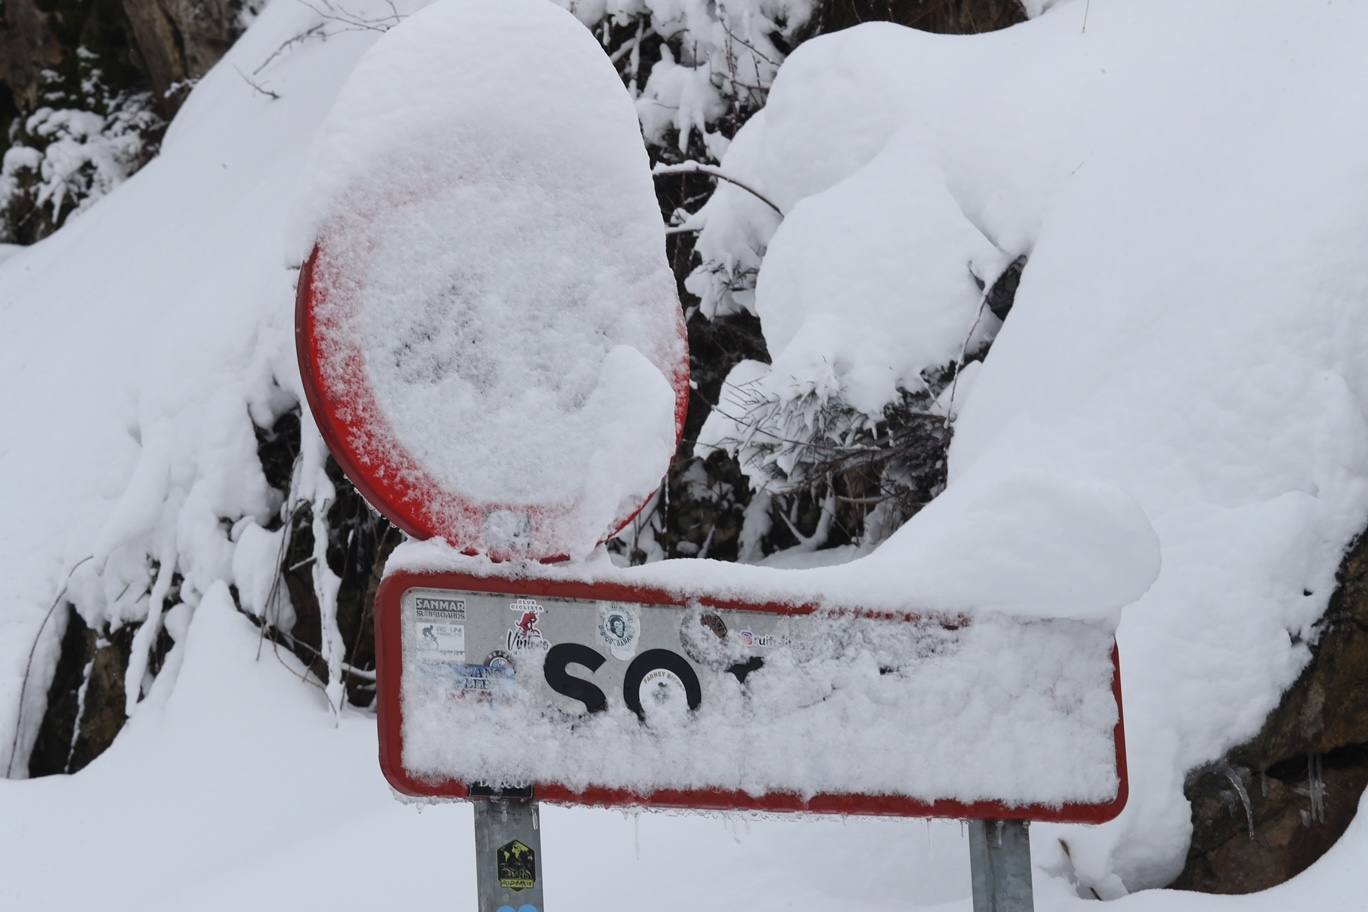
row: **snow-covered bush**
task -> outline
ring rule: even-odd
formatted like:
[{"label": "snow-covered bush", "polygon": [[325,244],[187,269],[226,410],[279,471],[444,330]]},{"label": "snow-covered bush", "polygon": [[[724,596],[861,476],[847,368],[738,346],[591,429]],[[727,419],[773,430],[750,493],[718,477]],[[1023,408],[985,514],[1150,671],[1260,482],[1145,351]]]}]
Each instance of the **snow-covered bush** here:
[{"label": "snow-covered bush", "polygon": [[73,215],[88,208],[155,156],[165,124],[156,109],[150,92],[111,89],[95,54],[79,47],[75,77],[71,79],[54,70],[44,70],[41,107],[11,124],[7,149],[0,161],[0,241],[31,241],[51,233]]},{"label": "snow-covered bush", "polygon": [[[669,241],[689,324],[695,384],[690,431],[698,430],[707,414],[733,416],[725,444],[715,427],[704,432],[702,449],[684,447],[672,473],[672,481],[663,492],[633,527],[622,553],[634,560],[705,553],[741,556],[736,543],[745,538],[749,560],[794,545],[804,550],[850,543],[874,544],[930,498],[942,485],[949,424],[936,400],[960,365],[945,355],[921,382],[906,385],[885,401],[861,410],[830,390],[804,380],[778,393],[723,384],[728,372],[742,360],[766,361],[778,353],[754,317],[754,284],[770,238],[779,221],[821,223],[821,214],[784,213],[752,185],[729,183],[736,175],[710,167],[726,155],[728,161],[744,160],[748,120],[764,121],[762,110],[783,60],[806,39],[866,19],[905,19],[929,28],[989,28],[1012,22],[1023,13],[1014,3],[889,4],[819,0],[737,0],[725,3],[667,0],[558,0],[596,32],[635,98],[648,145],[658,165],[660,207],[673,226]],[[718,238],[726,229],[704,233],[697,249],[694,238],[708,220],[706,204],[716,188],[737,208],[747,208],[755,223],[730,220],[745,237]],[[973,308],[1002,265],[991,258],[966,272],[962,264],[947,265],[949,281],[969,288],[962,302]],[[990,314],[970,348],[960,360],[982,357],[995,322]],[[752,492],[763,494],[766,509],[745,509]],[[823,272],[843,258],[834,252],[813,269]],[[845,293],[857,298],[865,287],[857,281]],[[735,471],[738,458],[748,481],[740,483]],[[844,283],[832,274],[823,290]]]},{"label": "snow-covered bush", "polygon": [[609,48],[635,97],[647,142],[658,147],[673,145],[678,152],[685,152],[696,142],[713,155],[720,155],[727,138],[747,115],[761,106],[788,48],[801,36],[822,0],[734,0],[730,3],[693,0],[557,0],[597,32]]}]

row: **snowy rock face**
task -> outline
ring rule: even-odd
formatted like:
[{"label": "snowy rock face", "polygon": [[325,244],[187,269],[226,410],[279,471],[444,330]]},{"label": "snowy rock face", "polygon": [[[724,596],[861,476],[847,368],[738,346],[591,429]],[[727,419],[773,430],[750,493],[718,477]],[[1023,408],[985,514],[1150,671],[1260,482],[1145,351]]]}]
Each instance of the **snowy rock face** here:
[{"label": "snowy rock face", "polygon": [[503,554],[581,555],[618,528],[657,487],[676,444],[676,401],[687,397],[687,367],[674,279],[664,258],[664,235],[635,112],[609,61],[593,38],[573,17],[543,0],[442,0],[389,31],[357,65],[321,131],[300,231],[319,245],[312,273],[312,354],[318,358],[318,398],[337,421],[325,430],[346,466],[371,477],[381,506],[413,535],[440,535],[457,545]]},{"label": "snowy rock face", "polygon": [[[1180,870],[1190,826],[1183,774],[1253,735],[1304,664],[1344,549],[1368,516],[1368,378],[1360,352],[1368,341],[1364,137],[1362,121],[1345,115],[1364,76],[1359,48],[1368,30],[1364,10],[1336,5],[1311,11],[1278,5],[1139,3],[1058,4],[1027,25],[965,41],[873,25],[806,43],[780,69],[767,109],[739,134],[721,167],[772,198],[796,221],[868,180],[883,181],[885,195],[935,200],[900,212],[902,221],[942,226],[925,232],[887,221],[845,222],[866,240],[872,261],[840,268],[882,282],[846,302],[831,291],[814,302],[792,291],[832,245],[818,230],[806,242],[740,189],[722,187],[705,209],[699,248],[707,261],[760,269],[754,303],[730,295],[704,264],[693,284],[713,309],[753,308],[761,317],[775,366],[741,378],[775,402],[805,383],[867,409],[870,373],[881,367],[891,387],[915,378],[918,348],[867,344],[876,332],[917,334],[925,318],[903,327],[890,313],[957,315],[968,339],[973,310],[945,280],[948,239],[964,238],[955,259],[968,270],[988,243],[1007,256],[1030,253],[1014,308],[970,390],[962,390],[947,492],[1028,467],[1117,486],[1138,500],[1160,537],[1164,566],[1155,587],[1124,612],[1119,631],[1134,782],[1131,804],[1118,824],[1067,839],[1078,880],[1103,895],[1167,882]],[[891,230],[925,242],[904,245],[905,268],[890,268],[882,242]],[[929,509],[899,533],[935,535]],[[843,331],[826,331],[822,309],[839,302]]]}]

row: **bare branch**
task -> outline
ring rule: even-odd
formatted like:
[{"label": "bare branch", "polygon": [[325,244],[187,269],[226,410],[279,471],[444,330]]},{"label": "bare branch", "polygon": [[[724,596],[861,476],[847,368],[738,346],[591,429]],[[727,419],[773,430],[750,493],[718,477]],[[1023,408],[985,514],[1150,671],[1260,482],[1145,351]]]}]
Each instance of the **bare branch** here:
[{"label": "bare branch", "polygon": [[234,69],[247,85],[248,85],[257,92],[267,97],[272,101],[281,99],[280,94],[272,90],[265,88],[259,84],[234,64]]},{"label": "bare branch", "polygon": [[784,213],[776,204],[757,190],[739,179],[727,174],[716,167],[692,160],[674,164],[657,164],[652,172],[655,177],[677,174],[686,174],[693,173],[704,174],[732,184],[747,192],[765,204],[783,219]]},{"label": "bare branch", "polygon": [[251,75],[256,76],[278,57],[296,45],[301,44],[317,34],[327,38],[325,23],[320,22],[301,33],[295,35],[285,41],[258,66],[253,70]]}]

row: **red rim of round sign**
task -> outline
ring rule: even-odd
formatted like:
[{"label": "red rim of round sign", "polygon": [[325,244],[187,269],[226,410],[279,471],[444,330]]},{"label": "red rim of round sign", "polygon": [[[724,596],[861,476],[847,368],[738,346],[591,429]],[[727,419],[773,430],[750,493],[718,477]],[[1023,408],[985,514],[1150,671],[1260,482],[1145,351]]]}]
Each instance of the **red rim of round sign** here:
[{"label": "red rim of round sign", "polygon": [[[702,592],[683,594],[654,587],[567,580],[511,579],[462,573],[421,573],[399,572],[382,580],[375,599],[375,626],[379,760],[384,777],[397,792],[414,798],[471,799],[471,783],[450,779],[429,782],[412,776],[403,764],[403,734],[401,604],[404,592],[415,587],[549,597],[684,606],[696,604],[715,609],[798,615],[811,614],[818,606],[738,600],[734,595],[718,597]],[[1111,691],[1118,711],[1113,736],[1118,783],[1116,795],[1109,801],[1052,805],[942,799],[926,801],[907,796],[848,793],[803,795],[779,792],[756,794],[718,789],[668,789],[640,795],[624,789],[594,786],[579,791],[554,783],[533,784],[534,798],[550,803],[612,807],[654,807],[709,810],[739,810],[885,816],[1023,820],[1066,823],[1100,824],[1116,818],[1126,806],[1129,792],[1119,651],[1113,642]],[[889,618],[889,613],[852,609],[859,615]]]},{"label": "red rim of round sign", "polygon": [[[445,489],[414,459],[389,428],[367,383],[348,391],[348,397],[335,396],[320,371],[324,347],[315,313],[320,293],[315,282],[316,268],[323,249],[316,244],[301,270],[297,288],[295,326],[297,356],[306,400],[328,449],[365,500],[408,535],[416,539],[443,538],[469,554],[484,553],[497,560],[515,556],[551,562],[567,559],[564,554],[503,554],[485,549],[480,542],[452,541],[432,518],[432,514],[477,517],[502,508],[525,513],[534,521],[556,515],[557,510],[472,502],[458,492]],[[682,316],[676,307],[676,327],[684,352],[671,377],[675,395],[676,448],[682,440],[690,390],[687,333]],[[353,443],[362,431],[385,441],[388,457],[382,465],[367,464]],[[358,348],[331,353],[346,365],[348,374],[364,378],[364,357]],[[649,495],[635,509],[618,519],[599,542],[612,538],[636,518],[651,500]],[[441,502],[434,505],[422,492],[442,491]]]}]

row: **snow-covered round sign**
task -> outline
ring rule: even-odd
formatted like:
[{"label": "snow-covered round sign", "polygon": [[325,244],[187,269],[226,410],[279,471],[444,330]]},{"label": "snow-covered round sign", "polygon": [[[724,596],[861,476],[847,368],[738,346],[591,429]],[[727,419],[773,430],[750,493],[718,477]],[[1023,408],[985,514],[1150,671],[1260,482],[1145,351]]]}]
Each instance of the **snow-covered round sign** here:
[{"label": "snow-covered round sign", "polygon": [[296,325],[298,352],[307,399],[329,448],[363,495],[406,532],[497,557],[581,556],[622,527],[657,487],[681,433],[689,386],[685,336],[646,155],[633,105],[600,46],[574,17],[544,0],[439,0],[388,32],[358,64],[321,129],[301,226],[314,246],[300,276]]}]

